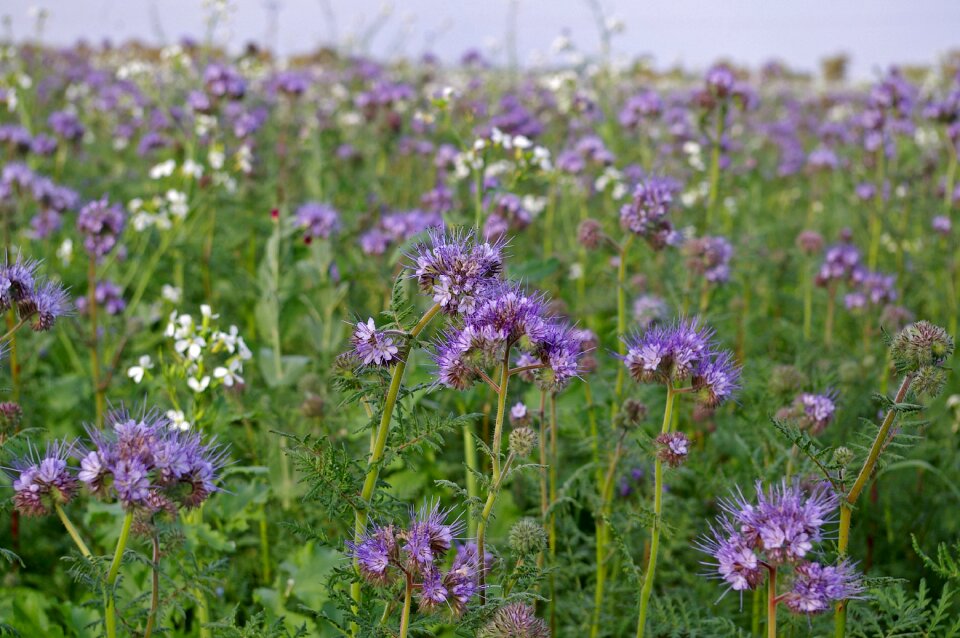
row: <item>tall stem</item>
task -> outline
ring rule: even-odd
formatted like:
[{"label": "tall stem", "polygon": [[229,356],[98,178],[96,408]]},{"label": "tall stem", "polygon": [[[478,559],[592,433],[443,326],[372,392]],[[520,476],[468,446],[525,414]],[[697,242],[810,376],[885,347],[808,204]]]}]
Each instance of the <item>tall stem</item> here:
[{"label": "tall stem", "polygon": [[617,465],[622,452],[622,439],[618,443],[611,455],[605,477],[601,483],[600,498],[601,506],[595,522],[596,538],[596,552],[595,556],[596,568],[596,582],[594,608],[590,636],[594,638],[599,634],[600,620],[603,604],[606,576],[606,569],[607,541],[608,535],[606,519],[611,513],[613,486]]},{"label": "tall stem", "polygon": [[[655,461],[654,510],[654,518],[651,533],[651,546],[648,566],[641,591],[638,623],[637,630],[637,638],[643,638],[646,624],[648,606],[654,582],[661,530],[663,479],[663,471],[662,462],[658,456]],[[676,396],[672,386],[668,383],[666,403],[661,431],[662,435],[668,433],[671,427],[673,406]]]},{"label": "tall stem", "polygon": [[834,283],[831,283],[828,292],[827,310],[824,329],[825,331],[824,337],[825,345],[828,349],[832,346],[836,296],[836,287]]},{"label": "tall stem", "polygon": [[60,504],[55,504],[55,511],[72,539],[75,543],[83,556],[89,559],[92,555],[85,543],[80,536],[77,530],[70,520]]},{"label": "tall stem", "polygon": [[868,269],[872,271],[876,269],[878,259],[882,226],[882,217],[884,205],[883,197],[884,193],[885,169],[885,150],[882,144],[877,151],[876,173],[875,182],[874,206],[869,219],[870,241],[868,252]]},{"label": "tall stem", "polygon": [[116,638],[116,627],[115,594],[113,590],[117,578],[133,520],[133,512],[127,512],[123,520],[120,534],[113,558],[109,568],[105,583],[106,597],[106,605],[104,619],[107,638]]},{"label": "tall stem", "polygon": [[776,638],[777,614],[777,570],[774,566],[769,569],[768,586],[768,610],[767,615],[768,619],[767,626],[767,638]]},{"label": "tall stem", "polygon": [[718,110],[715,124],[714,137],[711,152],[711,160],[709,178],[709,190],[706,215],[705,221],[704,232],[708,231],[712,223],[719,195],[720,157],[724,123],[726,116],[726,109],[725,105],[721,105]]},{"label": "tall stem", "polygon": [[159,573],[160,551],[159,538],[155,532],[152,537],[153,552],[152,557],[151,601],[150,609],[143,638],[150,638],[155,623],[159,605]]},{"label": "tall stem", "polygon": [[101,388],[98,323],[98,316],[95,289],[96,285],[96,256],[91,253],[88,266],[88,295],[87,302],[91,331],[91,341],[90,345],[91,359],[91,375],[95,399],[96,413],[96,425],[102,425],[105,408],[104,388]]},{"label": "tall stem", "polygon": [[488,521],[498,494],[502,478],[500,459],[503,426],[506,409],[506,404],[509,376],[509,360],[510,346],[505,349],[504,359],[501,364],[501,372],[499,384],[498,403],[491,453],[492,459],[492,474],[488,496],[477,527],[477,542],[479,566],[479,576],[481,604],[485,604],[486,600],[485,534]]},{"label": "tall stem", "polygon": [[[628,251],[633,240],[633,235],[628,235],[620,248],[617,281],[617,320],[618,352],[621,357],[626,354],[626,343],[624,339],[626,335],[626,280]],[[622,396],[625,378],[625,366],[617,366],[617,376],[615,390],[615,398],[612,410],[612,416],[616,415]]]},{"label": "tall stem", "polygon": [[[478,497],[479,492],[475,473],[479,468],[477,456],[476,443],[473,434],[473,424],[465,424],[462,428],[464,444],[464,450],[465,462],[468,469],[466,473],[466,483],[468,496],[471,500]],[[477,523],[473,517],[468,517],[468,535],[475,538]]]},{"label": "tall stem", "polygon": [[402,611],[399,638],[406,638],[409,627],[413,585],[411,576],[407,573],[406,578],[404,599],[404,603]]},{"label": "tall stem", "polygon": [[[550,399],[550,471],[549,494],[551,508],[556,503],[557,497],[558,469],[558,430],[556,394],[551,392]],[[556,566],[557,546],[556,511],[551,511],[549,519],[548,544],[551,568]],[[555,579],[556,574],[555,569],[551,569],[549,576],[549,584],[551,601],[550,606],[550,619],[551,635],[557,635],[556,624],[557,595]]]},{"label": "tall stem", "polygon": [[[368,519],[368,507],[372,499],[379,475],[380,465],[384,455],[392,416],[398,397],[406,364],[406,360],[401,360],[394,368],[392,378],[384,404],[376,435],[371,441],[372,445],[368,461],[365,479],[361,494],[362,507],[358,508],[355,515],[355,531],[354,542],[359,544],[366,527]],[[440,304],[434,304],[421,318],[410,332],[410,338],[414,340],[440,311]],[[361,584],[357,582],[351,585],[351,595],[357,610],[361,601]],[[354,562],[355,569],[359,572],[359,562],[355,557]],[[357,635],[357,627],[353,626],[352,634]]]},{"label": "tall stem", "polygon": [[[889,434],[896,417],[896,410],[891,407],[888,411],[879,429],[866,459],[854,484],[850,489],[847,495],[841,500],[838,539],[838,554],[843,559],[847,554],[852,517],[852,509],[872,474],[881,453],[888,440]],[[847,601],[842,599],[835,607],[835,638],[841,638],[845,637]],[[894,399],[894,403],[901,403],[906,396],[912,381],[912,375],[908,374],[903,379]]]}]

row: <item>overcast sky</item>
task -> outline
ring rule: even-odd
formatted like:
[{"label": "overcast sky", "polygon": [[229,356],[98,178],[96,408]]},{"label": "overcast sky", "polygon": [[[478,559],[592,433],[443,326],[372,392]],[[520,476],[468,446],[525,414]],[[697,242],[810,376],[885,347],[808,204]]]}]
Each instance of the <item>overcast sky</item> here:
[{"label": "overcast sky", "polygon": [[[659,67],[679,62],[700,68],[722,55],[737,62],[755,65],[775,56],[800,69],[813,70],[822,57],[842,51],[851,55],[853,76],[867,79],[891,63],[929,63],[951,48],[960,47],[960,0],[595,0],[607,15],[622,19],[626,30],[612,41],[616,57],[651,55]],[[382,19],[383,0],[234,0],[228,31],[221,31],[220,38],[236,48],[248,40],[273,43],[284,53],[307,50],[319,44],[348,41],[382,23],[372,37],[370,51],[378,55],[418,55],[429,49],[445,60],[455,60],[467,47],[498,50],[502,62],[512,14],[516,16],[516,49],[519,62],[528,64],[550,54],[552,42],[564,31],[583,52],[594,53],[599,49],[598,32],[587,0],[392,0],[392,14]],[[83,37],[95,42],[107,37],[115,41],[136,37],[155,42],[172,42],[184,34],[202,38],[205,29],[203,0],[2,0],[0,13],[10,18],[15,38],[33,34],[32,8],[42,7],[50,11],[43,38],[50,43],[67,44]]]}]

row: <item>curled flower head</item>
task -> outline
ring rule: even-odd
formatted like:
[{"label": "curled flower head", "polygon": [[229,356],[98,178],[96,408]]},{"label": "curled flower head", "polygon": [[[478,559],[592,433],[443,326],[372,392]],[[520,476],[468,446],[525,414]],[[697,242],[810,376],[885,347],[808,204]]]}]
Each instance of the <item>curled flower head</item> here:
[{"label": "curled flower head", "polygon": [[699,549],[712,557],[713,561],[704,563],[716,571],[716,576],[725,582],[729,589],[740,592],[756,588],[763,579],[763,569],[760,560],[748,542],[738,533],[728,521],[722,521],[718,528],[711,527],[710,535],[699,543]]},{"label": "curled flower head", "polygon": [[367,323],[361,322],[357,323],[351,341],[353,347],[352,354],[364,365],[386,366],[396,363],[399,359],[399,349],[393,337],[383,331],[378,330],[373,319],[369,317]]},{"label": "curled flower head", "polygon": [[727,281],[730,276],[729,262],[733,255],[733,247],[724,237],[716,236],[714,237],[704,237],[691,240],[684,244],[684,251],[688,257],[687,264],[691,271],[701,276],[710,283],[722,283]]},{"label": "curled flower head", "polygon": [[533,608],[523,603],[514,603],[498,610],[493,617],[481,630],[479,634],[480,638],[549,638],[550,630],[546,622],[536,616]]},{"label": "curled flower head", "polygon": [[392,581],[394,574],[390,571],[391,565],[397,561],[397,542],[392,525],[385,527],[375,527],[362,537],[359,543],[347,542],[348,553],[357,561],[361,576],[374,585],[385,585]]},{"label": "curled flower head", "polygon": [[864,589],[861,577],[849,561],[844,560],[836,565],[824,565],[814,562],[809,562],[797,565],[793,586],[783,597],[784,602],[789,609],[796,613],[812,614],[825,612],[832,609],[834,603],[841,600],[863,598]]},{"label": "curled flower head", "polygon": [[817,275],[815,281],[820,286],[827,286],[832,282],[849,280],[859,266],[861,257],[857,248],[849,243],[840,243],[827,248],[823,262]]},{"label": "curled flower head", "polygon": [[72,500],[78,490],[78,481],[67,464],[73,450],[73,444],[60,441],[55,441],[47,445],[46,451],[42,455],[32,448],[24,457],[14,460],[13,467],[6,470],[13,480],[14,498],[14,507],[26,516],[41,516],[50,513],[55,505],[64,505]]},{"label": "curled flower head", "polygon": [[706,327],[700,326],[697,320],[681,320],[669,325],[655,325],[639,335],[627,341],[627,351],[624,362],[634,379],[642,383],[654,382],[663,384],[680,382],[690,378],[708,358],[712,344],[713,331]]},{"label": "curled flower head", "polygon": [[431,229],[428,242],[418,245],[410,256],[413,275],[417,280],[421,292],[430,295],[446,314],[452,315],[472,310],[480,293],[489,285],[497,281],[502,273],[503,266],[502,255],[503,243],[499,241],[493,242],[480,242],[472,231],[463,233]]},{"label": "curled flower head", "polygon": [[828,392],[824,394],[802,393],[795,399],[795,410],[798,414],[799,427],[809,429],[814,435],[823,431],[833,420],[836,410],[836,392]]}]

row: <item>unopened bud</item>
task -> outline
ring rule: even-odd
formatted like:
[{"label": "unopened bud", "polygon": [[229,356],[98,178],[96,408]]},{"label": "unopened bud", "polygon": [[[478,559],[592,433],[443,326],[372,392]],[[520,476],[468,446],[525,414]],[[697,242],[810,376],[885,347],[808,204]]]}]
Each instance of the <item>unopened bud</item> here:
[{"label": "unopened bud", "polygon": [[509,535],[509,546],[514,553],[523,556],[527,556],[541,552],[546,546],[546,534],[541,523],[530,517],[525,517],[516,522],[510,530]]},{"label": "unopened bud", "polygon": [[532,428],[526,427],[520,427],[514,429],[509,436],[509,442],[510,450],[516,457],[521,458],[529,457],[532,452],[538,445],[538,435]]}]

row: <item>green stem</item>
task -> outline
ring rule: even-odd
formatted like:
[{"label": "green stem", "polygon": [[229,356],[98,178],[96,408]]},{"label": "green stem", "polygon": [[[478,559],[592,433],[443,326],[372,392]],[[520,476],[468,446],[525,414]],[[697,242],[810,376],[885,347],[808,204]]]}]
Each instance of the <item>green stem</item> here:
[{"label": "green stem", "polygon": [[[649,561],[640,596],[640,604],[637,631],[637,638],[643,638],[645,630],[649,600],[652,592],[656,569],[657,558],[660,540],[662,513],[663,472],[662,462],[658,456],[655,461],[654,510],[654,518],[651,533],[651,544]],[[667,396],[661,432],[663,434],[670,432],[672,420],[672,413],[676,395],[672,386],[667,384]]]},{"label": "green stem", "polygon": [[152,562],[151,599],[151,604],[146,625],[143,636],[143,638],[150,638],[155,623],[159,605],[159,571],[160,551],[159,540],[155,532],[152,538],[153,549]]},{"label": "green stem", "polygon": [[[626,335],[626,280],[628,251],[633,240],[632,233],[624,241],[620,249],[617,279],[617,320],[618,352],[621,357],[626,354],[626,343],[624,339]],[[625,366],[617,366],[617,373],[614,404],[612,410],[612,416],[616,416],[623,390],[625,378]]]},{"label": "green stem", "polygon": [[803,281],[802,285],[803,289],[803,336],[806,341],[810,340],[812,333],[812,319],[813,293],[812,278],[809,273],[808,268],[804,267],[801,276]]},{"label": "green stem", "polygon": [[870,241],[868,252],[868,269],[872,271],[876,269],[878,259],[882,226],[882,217],[884,206],[883,198],[885,174],[885,151],[882,145],[877,152],[877,158],[875,183],[874,206],[869,219]]},{"label": "green stem", "polygon": [[95,292],[96,282],[96,256],[91,254],[88,266],[88,291],[87,304],[90,321],[91,339],[90,349],[91,355],[91,375],[96,407],[96,425],[102,425],[105,408],[105,399],[104,390],[101,386],[98,323],[98,316]]},{"label": "green stem", "polygon": [[[558,469],[559,458],[558,451],[558,425],[557,416],[556,393],[550,393],[550,468],[549,495],[551,508],[556,503],[557,497]],[[551,511],[549,519],[548,544],[551,568],[556,566],[557,546],[556,517],[555,511]],[[549,576],[550,601],[550,619],[551,635],[557,635],[556,626],[556,618],[557,596],[555,578],[555,569],[551,569]]]},{"label": "green stem", "polygon": [[485,534],[488,521],[498,494],[503,476],[500,460],[502,444],[502,433],[506,408],[506,403],[509,378],[509,360],[510,346],[505,349],[504,357],[501,366],[498,397],[498,403],[491,451],[492,471],[489,493],[477,527],[477,539],[478,555],[480,563],[479,576],[481,604],[485,604],[486,596]]},{"label": "green stem", "polygon": [[769,568],[768,587],[767,638],[776,638],[777,614],[777,584],[776,580],[777,576],[777,569],[774,567]]},{"label": "green stem", "polygon": [[751,634],[755,638],[760,638],[762,611],[762,604],[761,600],[762,592],[760,588],[756,588],[753,592],[752,601],[752,611]]},{"label": "green stem", "polygon": [[606,578],[606,559],[608,534],[606,520],[611,512],[612,497],[614,480],[619,459],[622,453],[622,439],[617,444],[610,458],[605,479],[603,479],[600,494],[601,507],[595,523],[596,535],[596,584],[593,617],[591,625],[591,638],[595,638],[599,635],[600,619],[603,603]]},{"label": "green stem", "polygon": [[90,559],[92,555],[89,549],[80,536],[77,530],[70,520],[60,504],[55,504],[55,510],[57,514],[70,536],[77,546],[81,553],[85,558]]},{"label": "green stem", "polygon": [[[464,424],[463,429],[464,451],[466,465],[468,469],[466,473],[466,482],[468,497],[472,500],[478,497],[479,492],[475,473],[479,468],[477,457],[476,442],[473,435],[473,428],[471,424]],[[475,538],[477,523],[473,517],[468,517],[468,535]]]},{"label": "green stem", "polygon": [[704,232],[710,228],[713,219],[715,215],[715,211],[719,197],[719,187],[721,144],[726,114],[725,105],[721,105],[717,112],[717,116],[715,124],[714,137],[711,152],[711,160],[709,176],[709,190]]},{"label": "green stem", "polygon": [[125,516],[122,525],[120,534],[113,558],[106,577],[105,586],[107,600],[104,618],[107,638],[116,638],[116,619],[114,586],[116,582],[126,545],[128,541],[133,519],[133,511],[128,511]]},{"label": "green stem", "polygon": [[[896,410],[891,407],[888,411],[881,425],[862,468],[854,484],[846,496],[841,502],[838,536],[838,553],[840,558],[846,557],[848,550],[853,508],[873,472],[880,455],[888,440],[889,434],[896,417]],[[835,638],[841,638],[845,637],[847,601],[843,600],[837,603],[835,610]],[[912,375],[908,374],[903,379],[894,399],[894,403],[901,403],[906,396],[912,381]]]},{"label": "green stem", "polygon": [[[366,528],[368,517],[368,508],[379,477],[380,463],[383,458],[392,416],[398,397],[406,364],[406,360],[401,360],[394,368],[392,378],[384,404],[376,435],[373,439],[367,466],[367,471],[360,497],[363,505],[356,510],[355,521],[354,542],[359,543]],[[429,323],[440,311],[440,304],[434,304],[422,317],[410,332],[410,339],[416,338]],[[361,601],[361,587],[359,581],[351,584],[351,595],[357,610]],[[359,563],[355,558],[354,565],[359,572]],[[357,635],[357,628],[353,627],[353,635]]]},{"label": "green stem", "polygon": [[199,627],[199,634],[201,638],[208,638],[212,637],[212,632],[207,626],[211,623],[209,605],[205,594],[201,589],[197,588],[194,592],[197,604],[196,610]]},{"label": "green stem", "polygon": [[404,600],[404,604],[401,617],[401,621],[399,633],[399,638],[406,638],[409,627],[413,585],[411,576],[407,573],[406,578]]}]

